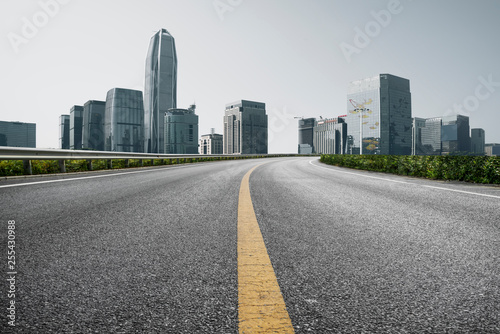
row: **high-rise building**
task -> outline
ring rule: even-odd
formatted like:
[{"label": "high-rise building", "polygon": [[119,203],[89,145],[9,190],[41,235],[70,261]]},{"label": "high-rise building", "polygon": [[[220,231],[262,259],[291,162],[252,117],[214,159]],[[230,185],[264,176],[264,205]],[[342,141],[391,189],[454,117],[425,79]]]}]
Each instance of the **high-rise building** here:
[{"label": "high-rise building", "polygon": [[143,153],[144,147],[144,111],[143,96],[141,91],[118,88],[108,90],[105,107],[105,121],[104,125],[105,143],[104,149],[107,151]]},{"label": "high-rise building", "polygon": [[224,120],[224,154],[268,154],[268,117],[266,113],[265,104],[263,103],[244,100],[240,100],[226,105]]},{"label": "high-rise building", "polygon": [[352,82],[349,87],[347,101],[347,108],[348,114],[346,118],[349,140],[348,152],[354,154],[376,154],[407,155],[411,154],[412,142],[412,119],[411,96],[409,80],[388,74],[381,74],[371,78]]},{"label": "high-rise building", "polygon": [[438,117],[434,118],[430,118],[425,120],[425,126],[421,129],[421,133],[422,155],[442,155],[442,118]]},{"label": "high-rise building", "polygon": [[199,147],[199,153],[204,155],[208,155],[223,154],[223,135],[215,133],[213,129],[211,134],[203,135],[201,137]]},{"label": "high-rise building", "polygon": [[313,140],[314,153],[321,154],[345,154],[347,147],[347,125],[344,120],[345,119],[338,117],[340,118],[326,119],[321,119],[316,121],[313,131],[314,133],[314,142]]},{"label": "high-rise building", "polygon": [[198,154],[198,115],[195,114],[196,105],[192,105],[189,109],[171,109],[165,113],[164,122],[164,129],[165,133],[164,138],[164,150],[165,154]]},{"label": "high-rise building", "polygon": [[82,135],[83,113],[83,107],[75,105],[70,110],[70,149],[75,150],[82,150]]},{"label": "high-rise building", "polygon": [[470,136],[469,117],[461,115],[453,115],[451,116],[446,116],[442,117],[442,131],[441,129],[442,153],[444,155],[461,153],[462,154],[470,152],[471,145],[470,140]]},{"label": "high-rise building", "polygon": [[316,120],[315,118],[303,118],[299,120],[298,131],[298,154],[311,154],[315,152],[313,144],[314,136],[314,128]]},{"label": "high-rise building", "polygon": [[0,146],[19,147],[36,148],[36,124],[31,123],[0,121]]},{"label": "high-rise building", "polygon": [[177,107],[177,59],[175,41],[171,34],[165,29],[160,29],[151,39],[146,61],[145,89],[144,94],[144,105],[145,113],[144,118],[145,152],[150,153],[164,153],[164,117],[166,112],[170,109]]},{"label": "high-rise building", "polygon": [[489,144],[485,144],[485,154],[488,156],[500,156],[500,144],[496,143],[487,143]]},{"label": "high-rise building", "polygon": [[59,147],[62,149],[69,149],[70,147],[70,115],[61,115],[59,119]]},{"label": "high-rise building", "polygon": [[476,155],[484,155],[485,153],[485,133],[484,129],[478,128],[474,128],[476,129],[471,129],[471,153],[475,154]]},{"label": "high-rise building", "polygon": [[85,103],[83,107],[82,139],[82,149],[87,149],[91,150],[104,151],[104,143],[105,141],[104,128],[105,108],[106,102],[92,100]]}]

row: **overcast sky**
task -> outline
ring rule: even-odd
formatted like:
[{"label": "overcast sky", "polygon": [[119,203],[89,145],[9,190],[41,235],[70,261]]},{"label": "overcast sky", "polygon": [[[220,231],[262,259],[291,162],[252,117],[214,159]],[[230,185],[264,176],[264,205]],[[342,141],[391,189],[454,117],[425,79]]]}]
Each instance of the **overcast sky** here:
[{"label": "overcast sky", "polygon": [[472,128],[485,128],[487,142],[500,142],[500,0],[189,0],[143,0],[139,1],[99,0],[1,0],[0,5],[1,38],[0,89],[0,120],[37,123],[37,148],[58,148],[58,117],[68,113],[72,105],[82,105],[89,100],[104,100],[109,89],[116,87],[143,90],[146,55],[150,39],[158,29],[166,28],[175,37],[178,57],[178,107],[185,108],[196,101],[201,134],[209,133],[211,128],[222,134],[225,104],[242,99],[248,99],[266,103],[269,119],[269,153],[297,152],[297,121],[292,117],[335,117],[346,113],[346,96],[349,82],[383,73],[390,73],[410,80],[413,116],[426,118],[458,113],[469,115]]}]

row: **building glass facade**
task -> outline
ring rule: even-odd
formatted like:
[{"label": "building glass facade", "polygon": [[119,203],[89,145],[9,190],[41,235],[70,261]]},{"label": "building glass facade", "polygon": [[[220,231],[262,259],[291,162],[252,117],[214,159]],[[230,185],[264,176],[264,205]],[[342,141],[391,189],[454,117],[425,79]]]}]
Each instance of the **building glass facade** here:
[{"label": "building glass facade", "polygon": [[347,146],[347,125],[343,118],[335,118],[333,119],[324,119],[316,121],[314,128],[314,139],[313,144],[315,151],[314,153],[321,154],[345,154]]},{"label": "building glass facade", "polygon": [[421,130],[421,141],[422,155],[442,155],[442,143],[441,139],[442,135],[442,118],[435,118],[425,119],[425,126]]},{"label": "building glass facade", "polygon": [[470,140],[470,136],[469,117],[461,115],[454,115],[442,117],[442,131],[441,129],[442,153],[444,154],[469,153],[471,148]]},{"label": "building glass facade", "polygon": [[82,150],[82,136],[83,114],[83,107],[75,105],[70,110],[70,149],[75,150]]},{"label": "building glass facade", "polygon": [[70,147],[70,115],[61,115],[59,118],[59,147],[62,149],[69,149]]},{"label": "building glass facade", "polygon": [[0,146],[17,147],[36,148],[36,124],[32,123],[14,122],[0,121]]},{"label": "building glass facade", "polygon": [[476,129],[471,129],[471,153],[475,154],[476,155],[484,155],[485,153],[485,133],[484,129],[478,128],[474,128]]},{"label": "building glass facade", "polygon": [[164,153],[164,117],[166,112],[170,109],[177,107],[177,59],[175,41],[171,34],[166,29],[162,29],[153,36],[150,43],[146,61],[146,69],[144,99],[145,116],[144,117],[145,152],[150,153]]},{"label": "building glass facade", "polygon": [[198,154],[198,115],[195,114],[195,107],[194,105],[187,109],[170,109],[165,115],[164,121],[165,137],[165,145],[164,150],[165,154]]},{"label": "building glass facade", "polygon": [[266,113],[265,104],[258,102],[243,100],[226,105],[224,120],[224,154],[268,154],[268,117]]},{"label": "building glass facade", "polygon": [[352,82],[348,90],[346,123],[348,124],[348,141],[347,154],[382,154],[407,155],[411,154],[412,138],[411,95],[410,91],[409,80],[388,74],[382,74],[375,77]]},{"label": "building glass facade", "polygon": [[105,124],[104,128],[105,136],[105,151],[142,153],[144,150],[144,113],[143,96],[141,91],[117,88],[110,90],[107,94],[105,109]]},{"label": "building glass facade", "polygon": [[314,118],[309,118],[305,119],[299,119],[298,136],[298,154],[310,154],[315,152],[314,147],[314,130],[316,119]]},{"label": "building glass facade", "polygon": [[106,101],[97,101],[91,100],[84,104],[82,131],[82,149],[87,149],[91,150],[104,151],[105,141],[104,127],[105,109]]}]

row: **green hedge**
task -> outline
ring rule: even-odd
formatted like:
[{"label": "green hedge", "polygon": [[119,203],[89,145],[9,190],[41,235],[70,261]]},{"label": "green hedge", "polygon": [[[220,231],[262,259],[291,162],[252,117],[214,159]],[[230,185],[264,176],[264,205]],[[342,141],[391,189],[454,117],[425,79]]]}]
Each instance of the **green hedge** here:
[{"label": "green hedge", "polygon": [[390,173],[402,175],[421,177],[444,180],[455,180],[478,183],[495,184],[500,184],[500,157],[472,156],[405,156],[383,155],[321,155],[320,161],[327,164],[350,168]]},{"label": "green hedge", "polygon": [[[260,155],[258,156],[236,156],[218,157],[202,156],[195,158],[163,159],[144,159],[142,165],[139,159],[129,159],[129,167],[154,166],[173,165],[178,164],[204,162],[215,161],[245,159],[268,158],[278,156],[276,155]],[[0,160],[0,176],[17,176],[24,175],[24,168],[22,160]],[[59,165],[57,160],[32,160],[32,170],[33,174],[50,174],[59,172]],[[87,160],[66,160],[66,172],[79,172],[88,170],[88,164]],[[108,165],[107,160],[97,159],[99,160],[92,160],[92,170],[101,170],[108,169]],[[112,159],[112,169],[118,169],[127,167],[125,159]],[[295,156],[293,153],[289,156]]]}]

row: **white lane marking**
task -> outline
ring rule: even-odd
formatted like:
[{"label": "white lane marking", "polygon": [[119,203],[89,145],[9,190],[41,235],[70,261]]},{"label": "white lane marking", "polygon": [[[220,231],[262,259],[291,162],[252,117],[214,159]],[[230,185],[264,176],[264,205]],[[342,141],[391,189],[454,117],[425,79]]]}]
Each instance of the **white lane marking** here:
[{"label": "white lane marking", "polygon": [[354,175],[362,177],[376,179],[391,182],[404,184],[408,184],[418,186],[434,189],[455,192],[472,195],[500,199],[500,196],[491,195],[465,191],[433,186],[425,185],[421,185],[409,182],[394,180],[378,177],[368,175],[364,175],[359,173],[348,172],[322,166],[313,164],[312,162],[317,160],[310,160],[309,163],[314,166],[332,171],[339,173]]},{"label": "white lane marking", "polygon": [[[125,172],[109,174],[101,175],[89,176],[72,178],[52,180],[33,182],[5,185],[0,186],[0,189],[3,188],[19,187],[24,186],[43,184],[53,183],[60,182],[67,182],[72,181],[85,180],[99,178],[126,175],[141,173],[151,172],[163,170],[165,168],[157,168],[153,169],[143,170],[137,171]],[[173,166],[166,169],[193,167],[195,167],[191,165],[189,166]]]}]

